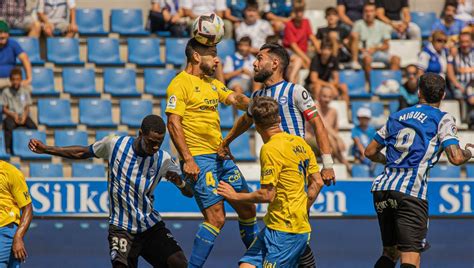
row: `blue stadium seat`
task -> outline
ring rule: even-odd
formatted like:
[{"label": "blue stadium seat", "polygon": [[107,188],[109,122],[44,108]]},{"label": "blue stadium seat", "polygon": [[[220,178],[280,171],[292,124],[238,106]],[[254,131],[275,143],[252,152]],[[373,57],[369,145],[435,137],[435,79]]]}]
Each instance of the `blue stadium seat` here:
[{"label": "blue stadium seat", "polygon": [[96,89],[95,78],[95,74],[94,69],[90,68],[74,67],[68,68],[63,68],[62,76],[63,84],[63,88],[64,92],[69,94],[74,97],[97,97],[101,95]]},{"label": "blue stadium seat", "polygon": [[32,96],[59,96],[59,92],[55,90],[55,87],[53,70],[49,68],[39,67],[34,67],[32,70]]},{"label": "blue stadium seat", "polygon": [[230,56],[234,54],[236,50],[235,40],[233,39],[223,39],[222,41],[218,43],[217,48],[219,58],[223,61],[224,61],[227,56]]},{"label": "blue stadium seat", "polygon": [[466,167],[466,177],[472,179],[474,179],[474,164],[467,164]]},{"label": "blue stadium seat", "polygon": [[128,62],[136,64],[140,66],[145,66],[160,67],[165,65],[161,60],[160,55],[160,44],[159,39],[155,38],[128,38]]},{"label": "blue stadium seat", "polygon": [[396,101],[391,101],[389,104],[389,108],[390,114],[394,113],[398,111],[399,107],[400,104],[398,100]]},{"label": "blue stadium seat", "polygon": [[[371,124],[378,127],[380,122],[385,118],[384,111],[384,106],[382,102],[375,102],[355,101],[351,101],[352,120],[355,125],[358,125],[359,123],[357,116],[357,113],[358,109],[362,107],[366,107],[370,109],[372,113],[372,119]],[[385,122],[381,123],[384,124]]]},{"label": "blue stadium seat", "polygon": [[144,69],[144,82],[145,84],[144,89],[145,93],[151,94],[156,97],[166,97],[166,91],[170,82],[177,75],[177,71],[173,69]]},{"label": "blue stadium seat", "polygon": [[26,36],[27,34],[27,32],[22,29],[12,28],[11,30],[10,28],[9,35],[12,36]]},{"label": "blue stadium seat", "polygon": [[51,159],[51,155],[41,154],[37,154],[30,151],[28,147],[29,140],[34,138],[46,143],[46,133],[41,131],[32,130],[17,129],[13,131],[13,154],[20,157],[22,159],[41,160],[39,159],[47,160]]},{"label": "blue stadium seat", "polygon": [[53,63],[59,65],[82,65],[85,63],[80,60],[79,53],[79,40],[75,38],[47,38],[47,60]]},{"label": "blue stadium seat", "polygon": [[79,99],[79,111],[80,123],[88,126],[89,127],[97,127],[112,128],[117,126],[112,119],[112,106],[110,100],[94,99]]},{"label": "blue stadium seat", "polygon": [[21,164],[17,162],[11,163],[13,162],[8,162],[11,164],[17,168],[17,169],[21,171]]},{"label": "blue stadium seat", "polygon": [[402,74],[400,70],[394,71],[396,70],[372,70],[370,76],[370,82],[371,90],[372,94],[375,94],[383,98],[396,98],[400,95],[398,94],[376,94],[376,89],[386,81],[390,79],[397,81],[401,86],[402,84]]},{"label": "blue stadium seat", "polygon": [[108,33],[104,31],[103,18],[103,14],[102,9],[91,9],[88,8],[84,9],[76,9],[76,20],[78,27],[78,31],[80,35],[93,36],[107,35]]},{"label": "blue stadium seat", "polygon": [[123,131],[113,130],[115,131],[109,130],[97,130],[96,133],[96,141],[100,140],[107,136],[111,135],[120,136],[128,136],[128,132],[127,131]]},{"label": "blue stadium seat", "polygon": [[88,135],[86,131],[72,130],[56,130],[54,134],[55,144],[57,146],[63,147],[66,146],[72,146],[76,145],[83,146],[87,146],[89,145],[88,140]]},{"label": "blue stadium seat", "polygon": [[220,120],[220,124],[221,128],[232,128],[232,127],[234,123],[234,110],[233,106],[223,105],[225,104],[219,104],[218,109]]},{"label": "blue stadium seat", "polygon": [[349,89],[349,95],[350,97],[361,98],[370,98],[371,94],[367,92],[366,88],[365,87],[365,76],[363,71],[345,70],[341,71],[340,72],[340,83],[346,83]]},{"label": "blue stadium seat", "polygon": [[121,35],[136,36],[140,36],[149,35],[149,32],[144,29],[143,17],[141,9],[111,9],[111,32],[117,33]]},{"label": "blue stadium seat", "polygon": [[461,168],[460,166],[456,166],[445,164],[438,164],[431,168],[429,174],[429,178],[455,178],[457,179],[461,177]]},{"label": "blue stadium seat", "polygon": [[186,61],[185,52],[185,48],[187,43],[189,39],[187,38],[167,38],[166,40],[165,38],[166,59],[166,63],[176,65],[174,66],[179,66],[183,65]]},{"label": "blue stadium seat", "polygon": [[124,63],[120,58],[119,45],[119,41],[118,39],[102,37],[93,37],[87,39],[87,54],[88,62],[93,63],[97,65],[124,65]]},{"label": "blue stadium seat", "polygon": [[352,177],[355,178],[370,178],[370,169],[368,165],[360,164],[354,164],[352,167]]},{"label": "blue stadium seat", "polygon": [[427,38],[430,37],[433,24],[437,21],[437,16],[435,12],[411,12],[411,21],[418,25],[420,27],[422,36],[423,38]]},{"label": "blue stadium seat", "polygon": [[138,128],[141,126],[141,122],[145,116],[152,114],[153,107],[151,100],[144,100],[136,99],[130,100],[120,100],[120,112],[121,124],[128,125],[129,127]]},{"label": "blue stadium seat", "polygon": [[[250,136],[248,132],[246,132],[241,135],[235,140],[231,143],[230,148],[231,152],[234,157],[236,161],[254,161],[257,159],[251,154],[250,149]],[[222,132],[223,137],[227,136],[228,132],[229,131],[223,131],[223,134]]]},{"label": "blue stadium seat", "polygon": [[165,112],[167,104],[167,100],[166,99],[162,99],[160,102],[160,114],[162,118],[165,122],[166,124],[167,122],[167,116]]},{"label": "blue stadium seat", "polygon": [[0,131],[0,160],[8,160],[10,159],[10,155],[6,152],[6,147],[4,139],[4,133],[1,129]]},{"label": "blue stadium seat", "polygon": [[74,127],[77,125],[72,121],[71,112],[71,104],[69,100],[65,99],[38,99],[38,115],[39,123],[45,125],[49,127]]},{"label": "blue stadium seat", "polygon": [[[44,63],[40,56],[40,51],[39,42],[37,38],[23,37],[15,37],[14,40],[18,42],[27,55],[30,61],[33,65],[43,65]],[[17,63],[21,62],[17,58]]]},{"label": "blue stadium seat", "polygon": [[110,94],[115,97],[139,97],[141,94],[137,91],[136,84],[136,74],[134,69],[124,68],[106,68],[104,71],[104,92]]},{"label": "blue stadium seat", "polygon": [[78,162],[80,163],[72,163],[72,177],[88,177],[101,178],[105,178],[106,176],[106,168],[104,164],[86,163]]},{"label": "blue stadium seat", "polygon": [[30,163],[30,177],[40,177],[44,178],[57,177],[63,177],[63,173],[62,164],[52,163]]},{"label": "blue stadium seat", "polygon": [[172,155],[173,155],[171,148],[171,142],[170,135],[168,134],[166,135],[165,136],[165,137],[161,146],[160,149],[166,151]]},{"label": "blue stadium seat", "polygon": [[386,167],[382,164],[376,164],[374,168],[372,173],[372,177],[375,177],[383,173],[385,168]]}]

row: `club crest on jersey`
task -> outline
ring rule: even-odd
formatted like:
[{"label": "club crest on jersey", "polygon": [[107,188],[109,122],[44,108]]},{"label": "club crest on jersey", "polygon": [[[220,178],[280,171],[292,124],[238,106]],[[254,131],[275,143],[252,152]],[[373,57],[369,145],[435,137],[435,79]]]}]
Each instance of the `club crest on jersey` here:
[{"label": "club crest on jersey", "polygon": [[117,256],[117,252],[118,251],[114,250],[112,251],[111,251],[110,255],[112,262]]},{"label": "club crest on jersey", "polygon": [[177,97],[175,95],[171,95],[169,98],[167,105],[167,108],[170,109],[176,109]]},{"label": "club crest on jersey", "polygon": [[211,84],[211,87],[213,91],[217,91],[217,87],[213,84]]},{"label": "club crest on jersey", "polygon": [[280,105],[284,105],[287,104],[288,100],[289,99],[285,96],[280,96],[282,97],[279,97],[278,101]]}]

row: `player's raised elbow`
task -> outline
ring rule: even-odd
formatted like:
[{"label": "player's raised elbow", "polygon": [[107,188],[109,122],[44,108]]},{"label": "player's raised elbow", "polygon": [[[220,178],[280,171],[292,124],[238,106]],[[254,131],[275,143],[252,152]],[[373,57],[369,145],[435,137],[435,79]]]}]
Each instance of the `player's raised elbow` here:
[{"label": "player's raised elbow", "polygon": [[465,163],[466,161],[462,154],[458,154],[452,155],[449,153],[447,154],[448,158],[448,161],[452,164],[456,166],[459,166]]}]

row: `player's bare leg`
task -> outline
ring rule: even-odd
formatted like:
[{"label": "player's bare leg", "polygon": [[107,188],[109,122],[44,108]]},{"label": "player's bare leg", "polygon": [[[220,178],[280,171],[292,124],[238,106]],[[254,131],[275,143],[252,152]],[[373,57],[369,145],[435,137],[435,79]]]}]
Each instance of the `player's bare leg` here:
[{"label": "player's bare leg", "polygon": [[375,268],[394,268],[396,264],[400,257],[400,252],[397,247],[398,246],[393,246],[389,247],[384,247],[382,256],[379,258],[374,267]]},{"label": "player's bare leg", "polygon": [[[256,215],[256,207],[254,204],[246,203],[240,203],[228,201],[229,203],[234,209],[237,212],[239,220],[239,227],[242,240],[247,249],[249,247],[255,238],[258,232],[258,229]],[[241,192],[249,192],[245,190]]]},{"label": "player's bare leg", "polygon": [[401,252],[401,268],[416,268],[420,267],[420,253],[418,252]]}]

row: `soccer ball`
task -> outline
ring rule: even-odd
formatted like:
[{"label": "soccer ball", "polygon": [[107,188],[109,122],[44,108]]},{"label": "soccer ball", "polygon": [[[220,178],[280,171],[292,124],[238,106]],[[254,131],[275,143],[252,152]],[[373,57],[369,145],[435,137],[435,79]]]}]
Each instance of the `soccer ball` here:
[{"label": "soccer ball", "polygon": [[204,14],[198,17],[194,22],[192,26],[192,34],[195,39],[200,43],[204,45],[210,46],[214,46],[222,40],[224,33],[224,22],[219,16],[214,13]]}]

